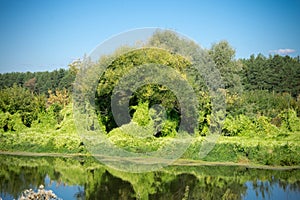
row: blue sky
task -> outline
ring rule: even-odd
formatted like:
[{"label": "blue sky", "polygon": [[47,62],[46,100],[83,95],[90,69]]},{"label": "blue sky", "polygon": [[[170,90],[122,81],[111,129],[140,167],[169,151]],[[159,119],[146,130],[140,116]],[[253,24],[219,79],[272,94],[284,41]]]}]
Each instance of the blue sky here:
[{"label": "blue sky", "polygon": [[127,0],[121,1],[61,0],[0,0],[0,73],[15,71],[50,71],[61,67],[65,68],[73,60],[91,52],[95,47],[108,38],[121,32],[137,28],[150,27],[156,27],[172,29],[190,37],[203,47],[208,48],[214,43],[225,39],[236,49],[236,58],[247,58],[252,54],[262,53],[267,56],[271,53],[287,53],[292,56],[300,55],[300,1],[268,0],[235,1],[231,0],[217,1],[213,0],[177,1],[150,0],[146,1],[133,1]]}]

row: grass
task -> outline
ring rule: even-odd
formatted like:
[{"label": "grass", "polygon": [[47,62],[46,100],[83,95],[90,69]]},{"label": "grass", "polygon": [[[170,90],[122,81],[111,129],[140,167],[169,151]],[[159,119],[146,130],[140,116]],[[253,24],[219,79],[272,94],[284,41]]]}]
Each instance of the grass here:
[{"label": "grass", "polygon": [[61,115],[64,117],[61,123],[57,124],[56,119],[43,113],[39,117],[39,123],[33,123],[32,128],[25,128],[21,130],[15,131],[4,132],[0,132],[0,141],[1,145],[0,150],[5,151],[14,151],[37,152],[45,152],[72,153],[78,153],[86,151],[81,144],[81,139],[78,134],[75,125],[72,115],[72,108],[70,103],[65,109],[61,111]]},{"label": "grass", "polygon": [[[273,134],[258,134],[255,136],[243,135],[245,136],[220,136],[214,147],[203,160],[211,162],[221,162],[248,163],[273,166],[300,166],[300,131],[292,132],[277,132]],[[32,127],[16,131],[4,132],[0,132],[0,151],[21,152],[59,153],[68,154],[89,154],[85,148],[80,137],[77,132],[72,114],[72,107],[70,103],[66,108],[61,111],[63,119],[59,124],[52,118],[46,115],[39,116],[39,123],[34,123]],[[157,138],[152,135],[150,128],[148,133],[139,134],[141,131],[136,124],[131,123],[120,128],[117,128],[111,131],[108,135],[109,140],[117,146],[127,151],[135,152],[139,153],[156,151],[169,142],[173,137],[163,137]],[[199,160],[199,151],[205,137],[197,136],[186,151],[182,156],[183,159],[194,160]]]},{"label": "grass", "polygon": [[[300,166],[300,154],[299,131],[285,138],[280,140],[272,138],[263,139],[261,138],[239,137],[241,136],[231,137],[221,136],[215,145],[213,150],[202,160],[212,162],[231,162],[245,164],[255,164],[277,166]],[[73,153],[87,153],[83,146],[80,145],[81,141],[76,132],[66,134],[65,132],[59,131],[49,132],[46,137],[44,133],[31,131],[17,134],[6,133],[1,135],[1,151],[8,151],[41,152],[70,154]],[[113,134],[111,138],[118,146],[128,151],[139,152],[139,153],[143,152],[156,151],[164,141],[156,138],[152,138],[135,139],[131,136]],[[199,151],[203,138],[197,137],[192,143],[182,157],[183,159],[194,160],[199,160]]]},{"label": "grass", "polygon": [[300,165],[300,132],[294,132],[289,134],[283,138],[277,136],[267,137],[244,137],[240,136],[230,137],[220,137],[220,138],[215,147],[208,155],[204,160],[211,161],[229,161],[245,163],[254,163],[266,165],[278,165],[285,166]]}]

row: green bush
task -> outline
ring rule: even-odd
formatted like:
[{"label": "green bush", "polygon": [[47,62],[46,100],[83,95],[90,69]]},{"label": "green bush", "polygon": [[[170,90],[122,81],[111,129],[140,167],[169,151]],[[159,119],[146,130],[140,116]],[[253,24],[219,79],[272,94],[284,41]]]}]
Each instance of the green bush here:
[{"label": "green bush", "polygon": [[30,127],[33,121],[37,119],[38,113],[44,110],[45,110],[45,100],[43,96],[35,95],[31,92],[30,91],[16,85],[12,86],[14,87],[2,89],[0,92],[0,111],[14,115],[15,113],[19,113],[19,117],[20,115],[22,121],[25,126]]},{"label": "green bush", "polygon": [[223,135],[228,136],[235,136],[239,134],[241,130],[240,129],[240,125],[238,123],[238,119],[237,121],[234,117],[230,116],[227,116],[224,122],[223,131]]},{"label": "green bush", "polygon": [[13,126],[14,126],[13,122],[11,120],[11,113],[10,115],[7,111],[6,113],[1,112],[0,115],[0,127],[4,132],[8,131],[12,131],[14,130]]},{"label": "green bush", "polygon": [[167,119],[168,120],[164,120],[162,124],[161,136],[166,137],[164,136],[175,137],[177,133],[176,131],[177,123],[178,122],[174,121]]},{"label": "green bush", "polygon": [[281,119],[281,128],[284,129],[294,132],[296,131],[300,131],[300,118],[297,117],[297,115],[296,111],[292,109],[288,109],[281,112],[279,116]]},{"label": "green bush", "polygon": [[60,112],[63,108],[63,106],[61,104],[55,103],[53,104],[49,107],[48,107],[47,111],[49,115],[53,116],[57,121],[57,123],[60,123],[63,119],[63,117]]},{"label": "green bush", "polygon": [[157,137],[163,137],[168,136],[172,137],[176,136],[177,132],[176,131],[177,125],[178,125],[176,120],[166,119],[167,117],[164,109],[155,109],[153,108],[149,109],[149,103],[147,102],[140,103],[136,106],[132,106],[132,107],[135,111],[133,115],[133,119],[132,120],[138,124],[140,126],[146,127],[147,126],[151,127],[153,129],[153,133],[151,133]]},{"label": "green bush", "polygon": [[279,133],[280,132],[278,128],[275,125],[271,124],[271,119],[265,116],[259,116],[256,121],[256,124],[257,134],[262,135],[273,135],[271,134],[275,135]]},{"label": "green bush", "polygon": [[108,135],[109,140],[119,147],[132,152],[149,152],[158,150],[160,146],[158,139],[153,136],[154,129],[150,127],[143,127],[134,122],[129,123],[118,128],[116,128],[109,132]]},{"label": "green bush", "polygon": [[145,126],[149,124],[150,123],[149,110],[149,103],[147,102],[141,102],[136,106],[132,106],[131,108],[135,110],[134,115],[133,113],[133,118],[132,120],[137,123],[137,124],[141,126]]},{"label": "green bush", "polygon": [[5,131],[3,132],[10,131],[20,131],[26,128],[22,121],[22,119],[19,113],[12,114],[8,113],[9,112],[4,113],[0,111],[0,130]]},{"label": "green bush", "polygon": [[235,117],[234,117],[230,115],[226,117],[223,128],[223,135],[228,136],[248,135],[252,135],[256,134],[256,130],[257,131],[255,123],[248,117],[244,115],[239,115]]}]

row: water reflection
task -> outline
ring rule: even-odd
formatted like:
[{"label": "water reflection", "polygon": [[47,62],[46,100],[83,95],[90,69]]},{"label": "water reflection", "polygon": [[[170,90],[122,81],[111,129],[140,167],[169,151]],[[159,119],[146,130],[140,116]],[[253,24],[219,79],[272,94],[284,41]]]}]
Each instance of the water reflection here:
[{"label": "water reflection", "polygon": [[59,198],[63,199],[67,199],[74,198],[79,200],[84,199],[84,187],[79,185],[69,185],[66,183],[60,181],[56,181],[52,180],[51,179],[47,174],[44,181],[45,185],[45,189],[55,191],[55,193]]},{"label": "water reflection", "polygon": [[17,198],[22,191],[29,188],[35,189],[41,184],[45,185],[45,188],[53,190],[60,198],[67,199],[181,199],[287,199],[300,199],[300,170],[273,170],[251,169],[243,167],[223,166],[170,166],[160,171],[144,173],[131,173],[118,171],[105,167],[90,157],[59,158],[57,157],[27,157],[0,155],[0,197],[3,199],[10,199]]},{"label": "water reflection", "polygon": [[257,180],[253,181],[249,181],[244,184],[248,187],[247,194],[244,198],[245,199],[276,199],[280,200],[285,199],[299,199],[300,195],[300,181],[297,181],[291,184],[290,184],[279,179],[280,180],[273,178],[273,180],[271,181],[263,181]]},{"label": "water reflection", "polygon": [[[121,178],[116,177],[112,175],[107,171],[106,171],[100,176],[99,180],[92,183],[86,183],[85,185],[87,197],[87,199],[135,199],[134,191],[133,187],[130,182],[122,180]],[[97,180],[96,176],[93,180]]]}]

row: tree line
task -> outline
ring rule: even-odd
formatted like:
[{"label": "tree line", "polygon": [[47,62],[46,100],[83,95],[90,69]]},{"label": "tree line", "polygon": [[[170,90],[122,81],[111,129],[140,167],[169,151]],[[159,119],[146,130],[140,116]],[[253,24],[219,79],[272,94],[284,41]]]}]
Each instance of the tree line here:
[{"label": "tree line", "polygon": [[0,128],[4,131],[14,131],[21,130],[23,126],[30,127],[35,120],[38,120],[40,113],[46,113],[53,118],[59,123],[62,119],[59,113],[66,106],[70,100],[70,94],[72,89],[72,85],[75,79],[76,73],[72,71],[73,67],[71,65],[69,69],[60,69],[49,72],[48,71],[42,72],[16,72],[0,74]]},{"label": "tree line", "polygon": [[246,90],[267,90],[271,92],[280,93],[285,92],[296,98],[300,93],[300,56],[294,58],[289,56],[271,55],[268,57],[263,56],[261,53],[256,56],[252,54],[249,59],[242,59],[243,66],[243,70],[241,72],[241,76],[245,91]]},{"label": "tree line", "polygon": [[16,72],[6,73],[0,74],[0,89],[9,88],[13,87],[14,85],[22,87],[27,89],[35,94],[41,94],[48,95],[49,90],[53,91],[67,89],[65,90],[72,91],[72,84],[75,78],[75,74],[72,70],[66,69],[59,69],[49,72],[50,71],[40,72]]},{"label": "tree line", "polygon": [[[261,54],[255,55],[252,54],[249,58],[246,58],[235,60],[235,52],[234,50],[227,41],[222,41],[216,44],[213,44],[209,52],[221,73],[225,87],[235,93],[241,90],[265,90],[277,93],[288,93],[295,98],[300,94],[300,57],[295,57],[276,55],[270,55],[267,57]],[[27,89],[36,94],[43,94],[48,95],[48,90],[52,91],[66,89],[71,93],[73,83],[76,75],[76,69],[72,67],[69,69],[60,69],[49,72],[50,71],[40,72],[13,72],[0,74],[0,89],[13,87],[14,84]]]},{"label": "tree line", "polygon": [[[296,115],[300,116],[300,62],[299,57],[293,58],[289,56],[273,55],[266,57],[261,54],[251,56],[244,59],[235,59],[235,51],[227,41],[220,41],[212,46],[207,52],[213,60],[222,77],[224,85],[224,90],[226,97],[226,108],[228,119],[231,125],[235,123],[239,124],[241,120],[251,121],[258,116],[267,116],[267,123],[272,123],[277,126],[281,126],[287,115],[295,116],[289,110],[295,111]],[[13,114],[19,114],[23,124],[29,127],[32,122],[38,118],[37,112],[45,112],[50,105],[56,111],[59,124],[59,112],[70,100],[70,95],[75,78],[80,66],[80,60],[70,64],[69,69],[61,69],[50,72],[16,72],[0,74],[0,98],[1,128],[5,130],[14,130],[9,125],[9,121],[13,119]],[[141,49],[119,57],[109,65],[104,75],[99,78],[99,84],[95,96],[99,114],[104,115],[100,120],[108,131],[116,128],[111,109],[110,97],[119,77],[124,76],[131,67],[136,66],[150,62],[169,66],[177,69],[180,74],[188,79],[200,95],[199,100],[200,104],[199,130],[204,133],[209,125],[211,110],[210,98],[203,80],[185,69],[192,65],[188,58],[177,54],[180,48],[190,52],[196,45],[177,37],[173,32],[156,32],[150,39],[149,43],[169,50],[155,49]],[[149,107],[161,103],[166,107],[167,117],[167,124],[171,124],[169,129],[165,128],[167,132],[177,126],[180,119],[179,105],[173,93],[159,85],[147,85],[137,90],[130,101],[132,118],[137,110],[140,102],[143,107],[147,101]],[[228,123],[225,132],[231,133],[242,127],[233,129]],[[245,115],[247,119],[239,117]],[[283,114],[286,110],[288,115]]]}]

